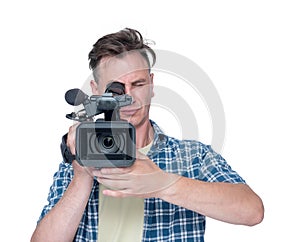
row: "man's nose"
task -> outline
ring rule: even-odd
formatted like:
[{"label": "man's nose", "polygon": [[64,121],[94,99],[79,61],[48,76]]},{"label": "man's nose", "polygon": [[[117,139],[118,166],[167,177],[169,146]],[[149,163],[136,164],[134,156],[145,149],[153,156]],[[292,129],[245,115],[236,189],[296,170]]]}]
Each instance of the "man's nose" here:
[{"label": "man's nose", "polygon": [[132,97],[132,105],[135,101],[135,100],[132,88],[130,85],[125,85],[125,94],[126,94]]},{"label": "man's nose", "polygon": [[131,95],[129,94],[131,94],[131,87],[129,85],[125,85],[125,94]]}]

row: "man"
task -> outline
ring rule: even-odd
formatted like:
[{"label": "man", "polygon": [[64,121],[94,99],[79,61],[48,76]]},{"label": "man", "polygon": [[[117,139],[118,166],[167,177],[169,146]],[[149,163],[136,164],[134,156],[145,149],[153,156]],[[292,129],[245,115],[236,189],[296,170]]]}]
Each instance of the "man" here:
[{"label": "man", "polygon": [[[101,95],[109,83],[116,81],[124,84],[126,94],[132,96],[134,101],[131,105],[121,108],[120,113],[121,118],[133,124],[136,130],[136,145],[138,149],[148,147],[147,156],[137,151],[137,159],[131,167],[123,168],[107,168],[97,169],[81,167],[75,159],[71,164],[62,161],[58,172],[54,175],[54,181],[48,197],[49,204],[45,206],[36,229],[33,234],[32,241],[96,241],[98,234],[98,219],[101,220],[98,215],[98,201],[100,205],[104,196],[121,198],[132,197],[144,199],[144,218],[142,241],[204,241],[205,221],[205,216],[233,224],[254,225],[262,222],[264,211],[262,201],[236,172],[232,170],[223,158],[209,147],[199,142],[178,140],[165,135],[153,121],[149,120],[149,111],[151,99],[154,95],[153,88],[153,82],[154,76],[151,72],[151,68],[155,61],[155,52],[144,43],[143,39],[138,31],[131,29],[125,29],[116,33],[104,36],[95,43],[89,55],[90,61],[90,66],[93,70],[94,78],[90,83],[93,94]],[[75,133],[77,124],[70,128],[66,142],[71,152],[75,155]],[[106,186],[101,192],[99,200],[99,187]]]}]

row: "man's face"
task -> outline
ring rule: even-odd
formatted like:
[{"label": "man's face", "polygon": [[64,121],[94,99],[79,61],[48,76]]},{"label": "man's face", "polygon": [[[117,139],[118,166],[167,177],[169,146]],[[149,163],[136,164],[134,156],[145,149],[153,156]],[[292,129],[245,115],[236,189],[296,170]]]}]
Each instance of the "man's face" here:
[{"label": "man's face", "polygon": [[131,123],[137,128],[146,122],[149,118],[149,112],[151,100],[153,96],[153,74],[149,74],[149,68],[145,59],[137,52],[131,52],[119,58],[115,57],[108,57],[101,60],[97,73],[99,77],[99,84],[93,82],[91,83],[93,94],[98,95],[103,94],[107,85],[112,82],[117,81],[125,85],[125,93],[133,97],[133,104],[120,108],[120,118],[126,120]]}]

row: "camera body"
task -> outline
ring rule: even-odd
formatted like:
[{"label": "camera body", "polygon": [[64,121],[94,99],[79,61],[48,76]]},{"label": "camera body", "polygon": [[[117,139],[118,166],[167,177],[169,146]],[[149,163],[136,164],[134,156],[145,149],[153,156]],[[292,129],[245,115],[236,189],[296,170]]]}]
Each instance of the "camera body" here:
[{"label": "camera body", "polygon": [[[129,105],[132,103],[132,97],[126,94],[124,84],[117,82],[113,82],[108,85],[104,95],[93,95],[90,97],[80,90],[78,89],[72,89],[65,93],[65,98],[68,103],[75,106],[83,104],[84,108],[76,113],[74,112],[65,116],[68,118],[80,122],[76,129],[76,160],[83,166],[100,168],[107,167],[127,167],[132,165],[135,160],[136,150],[136,135],[134,126],[128,122],[120,119],[119,111],[121,107]],[[94,122],[93,120],[95,116],[104,112],[104,119],[98,119]]]},{"label": "camera body", "polygon": [[99,168],[104,167],[127,167],[132,165],[135,160],[135,129],[129,122],[123,121],[110,121],[98,120],[95,122],[83,122],[77,127],[76,134],[76,159],[82,166],[95,167]]}]

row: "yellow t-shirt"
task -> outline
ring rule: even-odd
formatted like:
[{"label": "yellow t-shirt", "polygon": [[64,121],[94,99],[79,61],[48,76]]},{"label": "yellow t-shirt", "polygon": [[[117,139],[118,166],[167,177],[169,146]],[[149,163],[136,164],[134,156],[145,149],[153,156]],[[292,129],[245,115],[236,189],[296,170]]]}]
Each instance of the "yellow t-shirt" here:
[{"label": "yellow t-shirt", "polygon": [[[98,242],[141,242],[142,238],[144,219],[144,199],[135,197],[119,198],[104,196],[102,191],[107,188],[103,185],[99,184],[100,187],[99,192],[99,211],[98,215],[99,219],[98,224]],[[149,151],[152,145],[152,141],[151,143],[144,147],[138,150],[142,153],[146,155]]]}]

